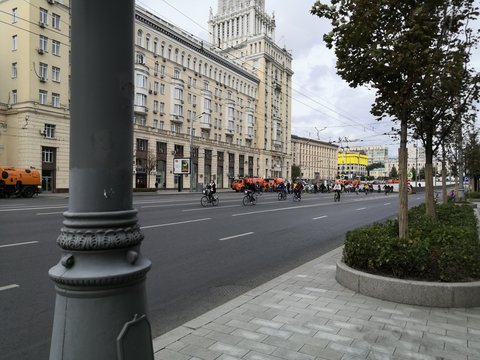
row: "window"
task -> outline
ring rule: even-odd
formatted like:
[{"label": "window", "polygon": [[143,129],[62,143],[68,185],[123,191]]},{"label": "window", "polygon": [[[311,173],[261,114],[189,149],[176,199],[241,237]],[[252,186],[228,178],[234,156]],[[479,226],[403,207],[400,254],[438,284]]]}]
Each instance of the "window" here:
[{"label": "window", "polygon": [[52,124],[45,124],[44,127],[44,134],[46,138],[54,138],[55,134],[55,128],[56,126]]},{"label": "window", "polygon": [[146,106],[147,98],[147,96],[143,94],[137,92],[136,97],[135,105],[140,106]]},{"label": "window", "polygon": [[39,75],[41,79],[47,79],[47,77],[48,65],[44,63],[40,63],[39,66]]},{"label": "window", "polygon": [[54,162],[54,158],[55,150],[52,148],[43,147],[42,150],[42,161],[45,163],[52,163]]},{"label": "window", "polygon": [[136,86],[140,88],[146,89],[147,87],[147,76],[142,74],[136,74]]},{"label": "window", "polygon": [[60,94],[56,93],[52,93],[52,103],[53,107],[59,108],[60,106]]},{"label": "window", "polygon": [[180,70],[176,69],[174,69],[174,79],[178,79],[182,78],[179,76],[181,75]]},{"label": "window", "polygon": [[13,8],[12,11],[12,23],[16,23],[17,21],[18,10],[17,8]]},{"label": "window", "polygon": [[160,107],[159,109],[160,113],[163,113],[161,114],[165,113],[165,104],[164,102],[160,102]]},{"label": "window", "polygon": [[144,55],[140,53],[137,53],[136,56],[136,63],[140,64],[144,64]]},{"label": "window", "polygon": [[44,26],[48,24],[48,11],[46,9],[40,8],[39,21],[40,24]]},{"label": "window", "polygon": [[174,107],[174,115],[177,116],[182,116],[183,118],[183,106],[178,104],[175,104]]},{"label": "window", "polygon": [[18,43],[17,42],[18,38],[17,35],[13,35],[12,38],[12,48],[13,52],[15,50],[17,50]]},{"label": "window", "polygon": [[12,63],[12,75],[11,73],[12,78],[17,78],[17,63]]},{"label": "window", "polygon": [[209,82],[208,81],[204,81],[204,90],[207,90],[208,92],[209,88]]},{"label": "window", "polygon": [[154,84],[154,93],[155,95],[158,94],[159,88],[159,82],[155,81]]},{"label": "window", "polygon": [[148,147],[148,140],[144,139],[141,139],[137,138],[136,141],[137,147],[137,151],[146,151]]},{"label": "window", "polygon": [[211,100],[206,98],[204,100],[204,109],[206,110],[210,110],[211,108]]},{"label": "window", "polygon": [[47,98],[48,92],[44,90],[39,90],[39,103],[42,104],[46,104],[47,102]]},{"label": "window", "polygon": [[142,30],[138,30],[137,33],[137,45],[142,46],[143,46],[143,34]]},{"label": "window", "polygon": [[17,90],[12,90],[11,95],[11,104],[16,104],[17,102]]},{"label": "window", "polygon": [[154,99],[153,108],[154,113],[157,113],[159,109],[159,103],[156,99],[155,101]]},{"label": "window", "polygon": [[153,128],[157,128],[158,130],[158,119],[153,119]]},{"label": "window", "polygon": [[180,88],[175,88],[174,91],[174,99],[177,100],[183,100],[183,90]]},{"label": "window", "polygon": [[56,82],[60,82],[60,68],[53,66],[52,67],[52,81]]},{"label": "window", "polygon": [[145,48],[148,50],[150,49],[150,35],[148,34],[147,33],[146,38]]},{"label": "window", "polygon": [[160,84],[160,94],[164,95],[165,93],[165,84],[161,83],[163,84]]},{"label": "window", "polygon": [[52,14],[52,27],[58,30],[60,29],[60,15],[56,14]]},{"label": "window", "polygon": [[39,40],[39,49],[45,52],[49,51],[48,50],[48,38],[42,35],[40,35]]},{"label": "window", "polygon": [[52,40],[52,53],[55,55],[59,56],[60,54],[60,42],[55,40]]}]

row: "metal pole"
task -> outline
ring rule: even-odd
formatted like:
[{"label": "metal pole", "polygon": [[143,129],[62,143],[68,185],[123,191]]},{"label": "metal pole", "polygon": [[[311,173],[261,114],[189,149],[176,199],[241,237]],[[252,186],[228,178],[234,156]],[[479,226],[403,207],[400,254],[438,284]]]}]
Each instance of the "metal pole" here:
[{"label": "metal pole", "polygon": [[143,236],[137,223],[137,212],[132,207],[132,184],[133,122],[133,66],[134,0],[120,1],[115,8],[115,17],[111,17],[111,3],[92,0],[73,0],[72,4],[71,41],[71,76],[70,185],[69,209],[64,214],[64,225],[57,240],[62,253],[59,263],[50,269],[49,275],[55,283],[56,297],[50,355],[50,360],[67,359],[103,360],[108,359],[154,359],[150,327],[147,317],[145,279],[152,263],[140,254],[140,247]]},{"label": "metal pole", "polygon": [[193,134],[195,121],[196,117],[193,117],[192,121],[192,125],[190,131],[190,192],[194,191],[193,190],[193,180],[194,176],[193,169],[193,157],[194,153],[193,146]]}]

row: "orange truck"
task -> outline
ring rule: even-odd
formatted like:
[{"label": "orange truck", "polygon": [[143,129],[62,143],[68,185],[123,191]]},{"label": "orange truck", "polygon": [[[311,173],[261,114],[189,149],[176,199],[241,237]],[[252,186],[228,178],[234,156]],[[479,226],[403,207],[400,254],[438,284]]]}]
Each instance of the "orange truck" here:
[{"label": "orange truck", "polygon": [[0,167],[0,197],[9,197],[13,195],[20,197],[30,198],[34,195],[40,193],[41,183],[41,177],[38,170],[31,168]]}]

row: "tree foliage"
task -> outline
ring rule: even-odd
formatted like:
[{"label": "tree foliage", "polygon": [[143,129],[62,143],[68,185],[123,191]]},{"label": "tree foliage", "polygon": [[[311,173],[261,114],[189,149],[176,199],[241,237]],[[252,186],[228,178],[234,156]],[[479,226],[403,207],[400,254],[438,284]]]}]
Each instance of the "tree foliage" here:
[{"label": "tree foliage", "polygon": [[[312,14],[330,20],[333,29],[323,37],[327,47],[334,48],[337,59],[337,73],[353,87],[366,86],[376,90],[375,102],[372,106],[372,112],[378,119],[391,118],[400,123],[400,140],[399,163],[400,191],[399,230],[400,238],[408,239],[408,220],[407,215],[408,203],[406,189],[407,158],[406,149],[408,128],[413,129],[414,137],[423,140],[428,156],[433,153],[433,137],[437,136],[439,126],[446,133],[451,132],[451,127],[441,123],[440,119],[458,119],[458,110],[465,109],[454,102],[468,91],[469,86],[477,82],[473,73],[468,77],[464,65],[469,59],[469,46],[476,41],[467,25],[468,21],[479,16],[473,0],[412,0],[406,1],[384,0],[380,1],[360,0],[331,0],[330,5],[317,1],[311,9]],[[465,41],[460,41],[460,34],[467,36]]]}]

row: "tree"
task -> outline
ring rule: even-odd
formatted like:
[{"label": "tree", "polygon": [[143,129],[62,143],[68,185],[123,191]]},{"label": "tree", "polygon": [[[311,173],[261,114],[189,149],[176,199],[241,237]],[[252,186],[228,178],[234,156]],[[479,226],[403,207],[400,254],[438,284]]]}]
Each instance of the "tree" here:
[{"label": "tree", "polygon": [[147,175],[147,188],[150,187],[150,176],[153,171],[157,168],[157,157],[154,153],[150,152],[148,152],[147,157],[145,164],[145,171]]},{"label": "tree", "polygon": [[426,47],[421,41],[427,41],[418,30],[415,15],[420,1],[401,2],[397,1],[343,0],[331,0],[331,4],[327,5],[318,0],[310,10],[313,14],[331,21],[333,28],[331,32],[323,36],[328,48],[335,46],[337,61],[337,73],[353,87],[366,86],[376,90],[376,98],[371,112],[379,118],[386,116],[392,117],[400,122],[399,176],[400,180],[399,197],[400,201],[399,212],[399,237],[403,240],[408,240],[408,206],[406,169],[407,171],[407,131],[411,112],[410,101],[416,84],[421,76],[417,66],[422,57],[422,49]]},{"label": "tree", "polygon": [[[427,107],[428,93],[433,94],[432,89],[436,89],[439,71],[437,66],[445,66],[440,61],[442,57],[442,51],[433,51],[432,48],[443,48],[439,40],[446,28],[445,18],[441,16],[445,2],[438,0],[419,0],[403,1],[387,0],[381,1],[359,0],[331,0],[331,4],[324,4],[320,1],[316,2],[310,11],[314,14],[331,21],[333,30],[323,36],[328,48],[334,47],[337,60],[337,73],[353,87],[366,86],[376,90],[376,98],[371,111],[378,119],[389,118],[399,122],[400,147],[399,152],[400,203],[399,212],[399,237],[404,240],[408,240],[407,149],[407,132],[423,110],[430,115],[437,110],[434,106]],[[458,13],[450,12],[450,31],[458,30],[461,24],[460,18],[453,17]],[[463,3],[468,10],[460,16],[464,16],[472,8],[473,0],[452,0],[453,7]],[[443,83],[453,82],[451,93],[455,93],[459,87],[451,75]],[[460,51],[458,57],[465,59],[465,52]],[[452,66],[452,75],[458,67]],[[457,61],[451,63],[457,65],[463,61]],[[423,106],[417,111],[419,105]]]},{"label": "tree", "polygon": [[366,166],[367,175],[369,178],[370,174],[370,170],[371,171],[378,168],[383,168],[384,166],[384,164],[379,162],[375,163],[373,163]]},{"label": "tree", "polygon": [[394,179],[398,178],[398,172],[394,165],[389,173],[389,177],[392,179]]},{"label": "tree", "polygon": [[296,179],[301,177],[301,167],[298,165],[293,164],[291,168],[292,180],[293,182]]}]

